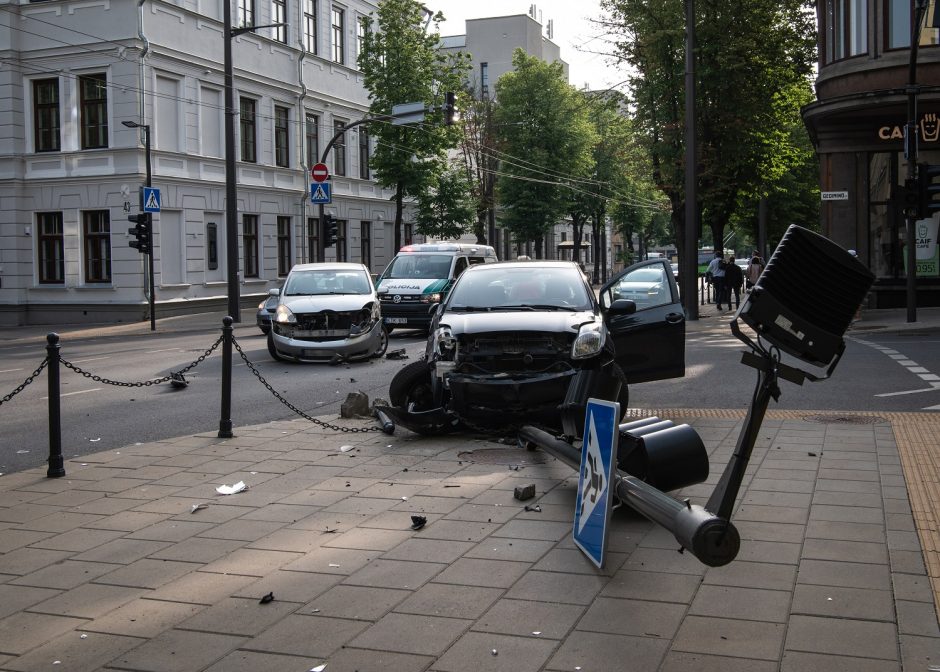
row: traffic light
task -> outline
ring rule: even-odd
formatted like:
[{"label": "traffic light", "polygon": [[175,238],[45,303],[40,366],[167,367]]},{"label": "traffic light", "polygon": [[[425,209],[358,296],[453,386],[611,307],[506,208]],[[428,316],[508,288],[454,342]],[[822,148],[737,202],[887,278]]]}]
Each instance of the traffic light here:
[{"label": "traffic light", "polygon": [[129,221],[136,225],[132,228],[128,228],[128,234],[134,236],[134,240],[129,241],[128,245],[143,254],[152,254],[152,228],[151,217],[149,213],[139,213],[128,217]]},{"label": "traffic light", "polygon": [[922,163],[918,165],[918,191],[919,199],[917,219],[924,219],[932,217],[935,213],[940,212],[940,165],[933,165]]},{"label": "traffic light", "polygon": [[331,247],[337,243],[338,233],[338,223],[335,217],[328,215],[324,215],[324,247]]},{"label": "traffic light", "polygon": [[456,94],[453,92],[445,92],[444,119],[445,125],[449,126],[455,124],[457,118],[456,99]]}]

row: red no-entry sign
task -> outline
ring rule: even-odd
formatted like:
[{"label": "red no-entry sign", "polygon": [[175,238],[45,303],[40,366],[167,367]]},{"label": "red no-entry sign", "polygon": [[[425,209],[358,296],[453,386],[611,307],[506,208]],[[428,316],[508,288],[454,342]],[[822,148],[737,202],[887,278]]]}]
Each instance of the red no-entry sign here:
[{"label": "red no-entry sign", "polygon": [[311,169],[311,176],[313,181],[318,183],[326,181],[329,177],[329,170],[326,164],[322,163],[316,163]]}]

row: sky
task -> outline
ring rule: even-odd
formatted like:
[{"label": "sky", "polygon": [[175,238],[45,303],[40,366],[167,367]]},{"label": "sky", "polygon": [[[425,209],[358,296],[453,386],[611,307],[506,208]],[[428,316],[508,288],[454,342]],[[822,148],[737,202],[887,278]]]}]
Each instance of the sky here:
[{"label": "sky", "polygon": [[537,0],[424,0],[425,5],[433,11],[441,11],[446,19],[441,25],[441,36],[464,34],[466,19],[504,16],[529,13],[530,5],[534,4],[541,13],[543,27],[552,18],[554,29],[554,42],[561,48],[561,56],[569,65],[569,83],[580,89],[587,83],[592,89],[606,89],[621,83],[625,78],[617,69],[606,64],[605,58],[590,51],[604,51],[605,39],[597,36],[603,31],[589,19],[601,16],[600,0]]}]

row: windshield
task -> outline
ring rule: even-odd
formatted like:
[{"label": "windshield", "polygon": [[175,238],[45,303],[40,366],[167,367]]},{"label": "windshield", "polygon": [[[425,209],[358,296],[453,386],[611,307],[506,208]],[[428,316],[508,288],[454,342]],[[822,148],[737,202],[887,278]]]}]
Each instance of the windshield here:
[{"label": "windshield", "polygon": [[350,270],[318,270],[291,271],[285,285],[281,296],[298,296],[340,294],[371,294],[372,286],[370,279],[364,271]]},{"label": "windshield", "polygon": [[473,272],[464,273],[453,290],[448,305],[448,310],[510,310],[514,309],[559,310],[589,310],[592,305],[579,270],[574,267],[549,267],[527,266],[523,268],[503,268],[496,265],[474,267]]},{"label": "windshield", "polygon": [[642,268],[631,272],[624,276],[620,283],[658,283],[663,281],[663,273],[661,269],[657,268]]},{"label": "windshield", "polygon": [[435,279],[449,278],[450,273],[451,261],[455,258],[451,255],[435,254],[400,254],[392,262],[383,277],[387,279],[407,279],[412,278]]}]

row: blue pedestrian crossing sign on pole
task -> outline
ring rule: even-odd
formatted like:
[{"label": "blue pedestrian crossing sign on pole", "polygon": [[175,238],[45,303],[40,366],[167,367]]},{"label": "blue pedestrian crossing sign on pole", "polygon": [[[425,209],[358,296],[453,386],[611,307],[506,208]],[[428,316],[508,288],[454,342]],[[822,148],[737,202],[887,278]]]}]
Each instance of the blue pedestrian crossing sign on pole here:
[{"label": "blue pedestrian crossing sign on pole", "polygon": [[310,186],[311,200],[313,204],[331,204],[331,183],[326,181],[323,182],[313,182]]},{"label": "blue pedestrian crossing sign on pole", "polygon": [[576,507],[574,520],[573,541],[598,568],[603,568],[605,555],[612,496],[612,483],[615,472],[615,462],[618,442],[620,412],[619,403],[589,398],[586,410]]},{"label": "blue pedestrian crossing sign on pole", "polygon": [[143,211],[150,213],[159,213],[161,210],[161,196],[159,188],[143,187]]}]

